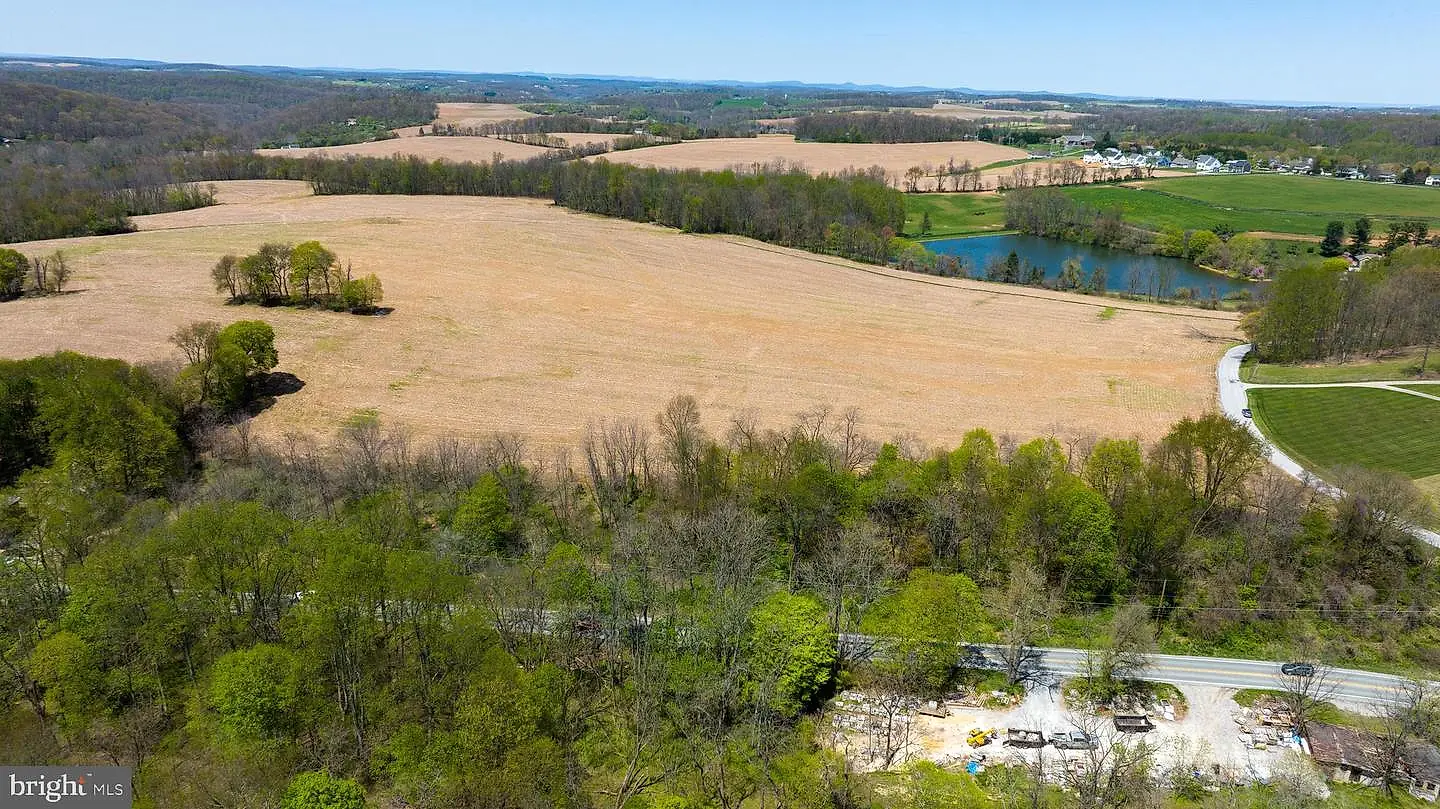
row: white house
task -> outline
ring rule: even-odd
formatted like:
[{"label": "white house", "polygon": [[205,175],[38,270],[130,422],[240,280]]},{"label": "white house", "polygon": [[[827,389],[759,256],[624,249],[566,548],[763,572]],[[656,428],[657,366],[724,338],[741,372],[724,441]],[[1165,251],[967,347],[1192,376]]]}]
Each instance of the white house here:
[{"label": "white house", "polygon": [[1093,151],[1087,151],[1082,157],[1083,164],[1096,165],[1104,163],[1104,157],[1097,152]]},{"label": "white house", "polygon": [[1425,185],[1435,187],[1440,187],[1440,175],[1433,174],[1425,178]]},{"label": "white house", "polygon": [[1195,167],[1197,172],[1208,173],[1219,171],[1223,168],[1222,162],[1215,157],[1210,155],[1199,155],[1195,160]]},{"label": "white house", "polygon": [[1178,169],[1191,169],[1195,168],[1195,163],[1194,161],[1179,155],[1178,155],[1170,161],[1170,167]]}]

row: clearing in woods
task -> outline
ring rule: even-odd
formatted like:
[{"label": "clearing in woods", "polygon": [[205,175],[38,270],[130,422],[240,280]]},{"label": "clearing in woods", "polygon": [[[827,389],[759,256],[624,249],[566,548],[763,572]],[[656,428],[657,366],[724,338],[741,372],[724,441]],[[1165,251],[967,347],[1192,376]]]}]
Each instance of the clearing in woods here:
[{"label": "clearing in woods", "polygon": [[[1126,303],[892,271],[731,237],[690,235],[650,225],[577,214],[538,200],[459,197],[306,196],[303,182],[220,182],[222,205],[137,219],[141,232],[17,245],[32,256],[64,247],[76,268],[73,294],[5,303],[0,356],[21,357],[67,349],[145,362],[176,354],[166,339],[177,327],[196,320],[266,319],[276,327],[281,366],[307,383],[256,418],[257,432],[329,434],[359,410],[373,409],[386,424],[402,425],[417,435],[519,432],[541,447],[574,446],[589,422],[608,417],[650,418],[676,393],[695,395],[709,428],[722,434],[730,417],[750,410],[762,425],[778,427],[818,404],[859,407],[864,431],[880,439],[908,433],[929,442],[953,444],[976,425],[1014,434],[1161,436],[1177,418],[1213,407],[1215,361],[1236,332],[1233,314]],[[389,316],[361,317],[320,311],[227,306],[211,284],[208,271],[222,253],[248,253],[265,241],[321,240],[362,273],[380,274]],[[1107,304],[1121,310],[1111,321],[1096,316]]]}]

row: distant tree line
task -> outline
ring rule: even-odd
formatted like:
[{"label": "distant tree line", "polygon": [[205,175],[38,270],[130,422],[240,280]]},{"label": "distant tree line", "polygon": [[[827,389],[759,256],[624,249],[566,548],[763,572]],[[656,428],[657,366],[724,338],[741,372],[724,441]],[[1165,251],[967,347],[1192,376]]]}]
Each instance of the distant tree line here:
[{"label": "distant tree line", "polygon": [[231,302],[309,306],[317,305],[357,313],[372,313],[383,299],[383,290],[380,280],[372,273],[356,279],[349,264],[342,265],[335,253],[314,240],[297,244],[265,243],[255,253],[244,256],[226,255],[221,257],[211,271],[216,290],[228,293]]},{"label": "distant tree line", "polygon": [[428,161],[418,157],[325,159],[269,157],[250,154],[213,155],[188,161],[186,172],[219,179],[304,179],[311,182],[317,194],[372,194],[510,196],[546,198],[571,209],[668,226],[699,233],[731,233],[791,247],[835,254],[873,263],[884,263],[891,256],[891,240],[904,226],[904,203],[900,192],[887,185],[883,172],[871,171],[814,176],[785,166],[759,166],[752,172],[653,169],[598,161],[566,160],[567,153],[557,149],[556,154],[519,161],[464,162]]},{"label": "distant tree line", "polygon": [[975,138],[977,130],[973,123],[953,118],[917,114],[908,112],[813,114],[798,118],[794,127],[797,139],[824,142],[849,143],[899,143],[953,141]]},{"label": "distant tree line", "polygon": [[1402,247],[1386,258],[1367,261],[1357,270],[1352,270],[1342,258],[1290,268],[1280,272],[1270,286],[1264,307],[1244,320],[1243,327],[1261,360],[1280,362],[1341,359],[1409,346],[1425,346],[1426,361],[1432,348],[1440,348],[1440,247]]}]

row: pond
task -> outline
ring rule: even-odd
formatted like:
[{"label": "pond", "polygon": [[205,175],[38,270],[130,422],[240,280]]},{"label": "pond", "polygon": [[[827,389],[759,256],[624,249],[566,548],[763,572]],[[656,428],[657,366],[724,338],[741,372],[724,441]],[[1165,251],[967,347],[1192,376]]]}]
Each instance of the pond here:
[{"label": "pond", "polygon": [[1185,261],[1171,257],[1139,254],[1108,248],[1019,234],[1010,234],[939,240],[923,243],[931,252],[961,257],[964,271],[968,276],[983,278],[988,264],[993,261],[1003,261],[1013,250],[1022,261],[1041,267],[1048,281],[1058,277],[1065,261],[1073,257],[1081,260],[1087,280],[1096,266],[1105,268],[1109,291],[1169,295],[1177,288],[1190,288],[1196,298],[1210,298],[1212,291],[1222,298],[1232,291],[1254,290],[1254,284],[1200,269]]}]

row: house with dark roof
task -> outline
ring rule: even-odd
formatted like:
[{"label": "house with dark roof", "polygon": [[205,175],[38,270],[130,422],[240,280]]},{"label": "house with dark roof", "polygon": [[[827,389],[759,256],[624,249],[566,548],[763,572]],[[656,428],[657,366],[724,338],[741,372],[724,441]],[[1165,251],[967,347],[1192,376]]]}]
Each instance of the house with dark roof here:
[{"label": "house with dark roof", "polygon": [[[1322,723],[1312,723],[1306,733],[1312,758],[1331,780],[1375,786],[1383,785],[1386,756],[1384,739],[1378,735],[1361,730]],[[1392,782],[1405,786],[1412,795],[1430,801],[1440,799],[1440,750],[1433,745],[1418,741],[1409,743],[1399,757],[1398,769],[1391,777]]]},{"label": "house with dark roof", "polygon": [[1083,149],[1091,149],[1095,146],[1096,142],[1093,137],[1083,134],[1079,135],[1063,135],[1053,139],[1052,143],[1059,145],[1066,149],[1080,148]]}]

